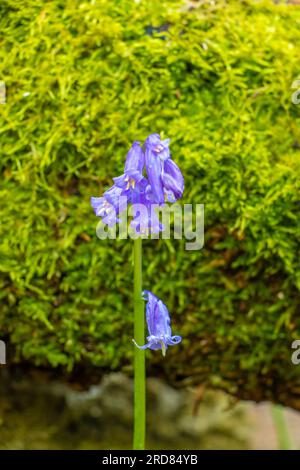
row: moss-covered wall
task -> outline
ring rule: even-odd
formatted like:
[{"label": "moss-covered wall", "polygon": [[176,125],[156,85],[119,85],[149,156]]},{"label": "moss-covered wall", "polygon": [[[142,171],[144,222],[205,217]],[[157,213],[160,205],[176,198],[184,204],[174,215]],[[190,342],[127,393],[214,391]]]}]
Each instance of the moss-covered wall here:
[{"label": "moss-covered wall", "polygon": [[300,369],[290,363],[292,339],[300,338],[299,298],[300,280],[299,257],[300,249],[299,192],[300,154],[299,107],[291,102],[292,84],[299,76],[300,8],[295,6],[275,5],[271,2],[237,1],[195,2],[196,8],[174,1],[80,1],[2,0],[0,7],[0,78],[6,82],[7,102],[0,106],[1,230],[0,244],[1,296],[0,316],[1,336],[9,345],[8,363],[28,362],[49,367],[63,366],[70,371],[74,366],[130,370],[132,354],[132,274],[130,241],[99,241],[95,234],[96,219],[89,205],[90,195],[100,195],[111,183],[111,177],[122,173],[125,154],[131,142],[154,132],[170,137],[173,157],[185,173],[186,187],[183,202],[205,203],[205,248],[200,251],[184,251],[184,241],[145,241],[144,246],[144,284],[164,299],[172,313],[174,332],[182,334],[183,344],[169,351],[164,362],[159,354],[149,353],[150,371],[186,383],[208,381],[246,398],[272,398],[299,407]]}]

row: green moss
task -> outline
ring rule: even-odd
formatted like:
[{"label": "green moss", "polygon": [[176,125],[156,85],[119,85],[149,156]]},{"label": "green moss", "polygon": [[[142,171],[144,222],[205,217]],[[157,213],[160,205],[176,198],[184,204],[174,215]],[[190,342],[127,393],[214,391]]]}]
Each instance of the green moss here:
[{"label": "green moss", "polygon": [[[290,365],[291,341],[300,337],[299,302],[300,276],[299,167],[299,108],[291,102],[292,84],[299,76],[299,11],[297,7],[275,5],[271,2],[221,1],[192,9],[173,1],[134,2],[130,1],[4,1],[0,6],[1,29],[0,76],[7,86],[7,104],[1,105],[1,208],[0,268],[1,272],[1,337],[6,338],[10,347],[9,362],[28,361],[38,365],[63,366],[70,370],[77,364],[114,369],[123,367],[129,371],[132,357],[132,245],[130,241],[99,241],[95,234],[96,219],[89,205],[89,196],[100,194],[111,182],[111,177],[121,173],[125,154],[130,143],[156,131],[171,138],[173,156],[182,169],[186,180],[185,202],[205,203],[206,224],[205,246],[202,251],[184,251],[184,241],[145,241],[144,283],[164,299],[173,315],[174,330],[184,337],[182,346],[172,349],[164,362],[155,354],[148,355],[157,374],[163,368],[165,374],[177,379],[192,376],[194,381],[207,380],[245,397],[284,400],[286,394],[291,398],[300,385],[298,368]],[[149,26],[159,28],[166,25],[167,31],[149,33]]]}]

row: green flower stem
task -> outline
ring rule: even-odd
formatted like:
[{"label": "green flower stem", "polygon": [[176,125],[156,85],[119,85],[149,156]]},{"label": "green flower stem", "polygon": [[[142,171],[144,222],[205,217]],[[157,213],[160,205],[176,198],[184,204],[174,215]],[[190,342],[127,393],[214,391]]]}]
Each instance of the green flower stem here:
[{"label": "green flower stem", "polygon": [[[134,437],[133,446],[134,450],[143,450],[145,447],[145,422],[146,414],[145,391],[145,351],[135,347],[134,352]],[[145,327],[144,302],[142,298],[142,238],[138,238],[134,240],[134,338],[138,345],[143,345],[145,342]]]},{"label": "green flower stem", "polygon": [[275,430],[276,430],[277,437],[279,450],[291,450],[292,446],[288,428],[284,413],[284,408],[279,405],[272,405],[272,416]]}]

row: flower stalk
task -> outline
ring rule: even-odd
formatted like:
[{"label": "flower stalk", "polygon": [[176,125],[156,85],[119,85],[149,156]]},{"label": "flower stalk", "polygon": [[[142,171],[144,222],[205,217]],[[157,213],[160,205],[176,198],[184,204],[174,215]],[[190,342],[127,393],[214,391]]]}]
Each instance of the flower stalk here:
[{"label": "flower stalk", "polygon": [[[146,416],[145,385],[145,351],[134,347],[134,427],[133,450],[143,450],[145,447],[145,420]],[[141,344],[143,344],[145,339],[144,301],[142,297],[142,238],[139,237],[134,240],[134,316],[134,338]]]},{"label": "flower stalk", "polygon": [[[168,346],[178,345],[181,341],[182,337],[172,335],[170,315],[166,305],[158,297],[148,290],[142,291],[142,236],[146,237],[154,233],[158,233],[164,230],[157,215],[152,209],[153,205],[166,206],[167,202],[173,203],[183,196],[184,184],[184,179],[180,170],[171,157],[169,146],[169,139],[161,140],[159,134],[150,134],[142,146],[137,140],[132,145],[127,154],[123,174],[113,179],[114,183],[101,197],[91,197],[91,204],[96,215],[102,219],[103,224],[112,227],[118,223],[122,222],[121,216],[129,204],[133,210],[133,217],[130,224],[135,233],[133,252],[134,266],[134,337],[133,341],[135,345],[134,354],[134,426],[133,447],[136,451],[145,449],[146,394],[145,385],[145,349],[160,350],[165,357]],[[145,336],[144,301],[147,301],[146,308],[146,316],[148,331],[147,340],[145,344]]]}]

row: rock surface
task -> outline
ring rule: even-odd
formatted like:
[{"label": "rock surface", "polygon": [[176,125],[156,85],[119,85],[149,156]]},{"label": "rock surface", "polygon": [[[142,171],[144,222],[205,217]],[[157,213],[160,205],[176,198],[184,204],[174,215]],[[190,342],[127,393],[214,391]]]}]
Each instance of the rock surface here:
[{"label": "rock surface", "polygon": [[[106,375],[98,385],[93,385],[87,390],[77,390],[69,385],[58,382],[47,382],[40,378],[35,381],[28,377],[11,377],[3,373],[1,379],[0,404],[0,449],[41,449],[45,448],[60,449],[83,449],[130,448],[132,437],[132,381],[121,373],[117,373]],[[148,405],[148,438],[147,447],[159,449],[210,448],[247,448],[247,422],[241,405],[228,410],[229,398],[220,392],[206,392],[197,405],[197,395],[199,391],[186,391],[173,389],[159,379],[150,378],[147,383]]]}]

